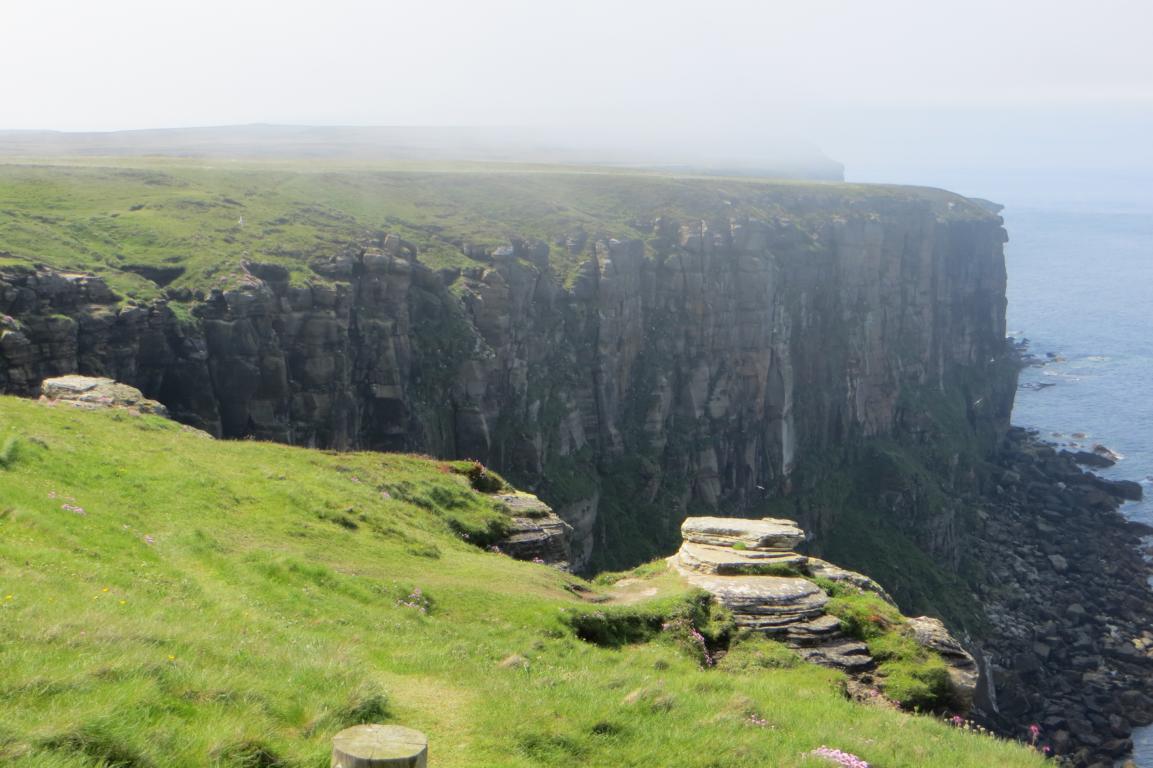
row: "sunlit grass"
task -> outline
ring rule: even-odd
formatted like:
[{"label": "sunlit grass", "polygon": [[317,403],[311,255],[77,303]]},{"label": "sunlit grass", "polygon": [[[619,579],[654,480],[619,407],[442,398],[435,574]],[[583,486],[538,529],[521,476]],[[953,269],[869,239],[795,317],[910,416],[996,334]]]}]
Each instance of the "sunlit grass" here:
[{"label": "sunlit grass", "polygon": [[[20,447],[0,473],[0,763],[22,767],[326,765],[332,734],[359,721],[400,722],[428,733],[436,766],[817,766],[805,753],[824,743],[859,754],[879,766],[1034,766],[1042,761],[1023,748],[957,731],[936,720],[851,703],[841,695],[839,674],[809,665],[730,665],[708,670],[663,636],[613,650],[578,640],[565,616],[594,608],[570,588],[610,591],[550,569],[484,551],[458,534],[489,532],[502,513],[441,462],[415,456],[324,453],[271,444],[209,441],[169,421],[0,398],[0,442],[17,435]],[[449,499],[445,507],[401,500],[392,490],[403,485],[410,499]],[[677,594],[658,573],[662,602],[675,609]],[[417,588],[428,604],[406,605]]]}]

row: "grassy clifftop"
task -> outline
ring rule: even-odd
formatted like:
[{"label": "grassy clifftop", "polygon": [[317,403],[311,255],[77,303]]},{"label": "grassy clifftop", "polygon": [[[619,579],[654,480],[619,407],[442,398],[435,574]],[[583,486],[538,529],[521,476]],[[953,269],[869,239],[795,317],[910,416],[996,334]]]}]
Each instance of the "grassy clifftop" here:
[{"label": "grassy clifftop", "polygon": [[[117,158],[0,164],[0,265],[42,263],[61,269],[94,271],[127,296],[143,300],[156,296],[163,287],[199,290],[230,284],[244,259],[285,265],[297,280],[318,279],[307,266],[311,259],[331,256],[372,233],[392,231],[418,246],[422,261],[434,267],[474,265],[460,250],[463,243],[489,247],[507,244],[512,237],[542,239],[551,244],[573,232],[622,238],[649,237],[647,222],[663,214],[686,219],[714,217],[790,215],[794,218],[871,201],[895,199],[921,201],[948,216],[985,216],[986,212],[963,198],[939,190],[873,185],[705,178],[566,167],[484,164],[340,163],[335,161],[257,162]],[[567,267],[565,249],[553,247],[554,264],[562,271]],[[159,281],[140,276],[161,269]]]},{"label": "grassy clifftop", "polygon": [[[503,511],[440,462],[416,456],[325,453],[264,443],[213,441],[166,420],[0,398],[0,698],[0,762],[14,766],[326,766],[330,738],[339,728],[361,721],[399,722],[428,732],[434,766],[821,766],[808,752],[824,744],[861,755],[875,766],[1037,766],[1042,760],[1023,748],[956,730],[936,720],[848,702],[839,691],[838,674],[818,667],[735,664],[704,670],[691,650],[663,637],[611,649],[581,641],[565,617],[589,609],[600,587],[540,565],[518,562],[475,545],[501,529]],[[658,595],[646,609],[658,618],[685,610],[693,597],[666,576],[655,576]]]}]

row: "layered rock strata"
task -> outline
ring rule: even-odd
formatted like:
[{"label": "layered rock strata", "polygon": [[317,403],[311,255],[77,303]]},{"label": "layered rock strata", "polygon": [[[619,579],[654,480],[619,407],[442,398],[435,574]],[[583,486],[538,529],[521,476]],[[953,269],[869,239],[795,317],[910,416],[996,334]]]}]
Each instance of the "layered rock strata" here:
[{"label": "layered rock strata", "polygon": [[511,533],[496,545],[500,551],[517,559],[541,562],[566,570],[570,569],[572,528],[555,514],[551,508],[534,495],[523,493],[506,493],[493,496],[495,500],[506,508],[511,520]]},{"label": "layered rock strata", "polygon": [[[757,520],[706,517],[686,519],[682,527],[684,543],[670,561],[689,583],[710,593],[717,601],[731,611],[738,627],[763,633],[786,644],[808,661],[858,674],[875,666],[865,643],[844,636],[839,619],[824,612],[830,596],[811,579],[818,576],[844,581],[888,598],[883,588],[867,577],[788,550],[804,541],[804,533],[793,521],[769,518]],[[977,682],[976,663],[938,620],[923,617],[910,620],[916,640],[941,655],[948,662],[956,700],[963,706],[971,702]]]},{"label": "layered rock strata", "polygon": [[653,211],[632,220],[633,239],[599,238],[595,232],[555,233],[559,249],[542,241],[515,239],[502,247],[460,246],[475,266],[436,271],[423,264],[414,248],[392,234],[312,261],[313,279],[300,284],[281,266],[246,261],[229,284],[187,302],[122,303],[98,277],[36,269],[5,269],[0,278],[0,391],[34,396],[45,377],[74,373],[105,376],[131,384],[169,407],[175,418],[225,437],[252,437],[319,447],[411,450],[478,459],[546,498],[576,529],[575,567],[628,565],[677,545],[679,523],[692,509],[743,509],[788,491],[797,464],[816,456],[843,455],[859,439],[911,432],[907,400],[918,391],[952,399],[968,415],[964,429],[988,437],[1006,424],[1014,386],[1004,371],[1004,233],[999,216],[970,200],[934,191],[891,188],[774,188],[750,185],[694,216]]}]

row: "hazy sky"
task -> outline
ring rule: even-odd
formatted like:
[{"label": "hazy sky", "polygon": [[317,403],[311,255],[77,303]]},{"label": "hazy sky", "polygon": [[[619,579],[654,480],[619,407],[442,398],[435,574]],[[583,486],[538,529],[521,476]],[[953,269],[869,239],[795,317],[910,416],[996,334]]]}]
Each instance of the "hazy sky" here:
[{"label": "hazy sky", "polygon": [[[775,131],[803,133],[840,160],[939,154],[941,142],[969,141],[956,162],[987,157],[997,143],[1013,153],[1079,151],[1091,165],[1098,149],[1115,158],[1148,151],[1149,140],[1140,134],[1153,111],[1153,0],[784,0],[684,2],[677,0],[442,0],[293,2],[280,0],[0,0],[0,128],[91,130],[262,122],[323,124],[566,125],[576,129],[613,125],[640,136],[676,131],[714,141]],[[1125,143],[1103,142],[1118,114]],[[1080,135],[1061,128],[1071,115]]]}]

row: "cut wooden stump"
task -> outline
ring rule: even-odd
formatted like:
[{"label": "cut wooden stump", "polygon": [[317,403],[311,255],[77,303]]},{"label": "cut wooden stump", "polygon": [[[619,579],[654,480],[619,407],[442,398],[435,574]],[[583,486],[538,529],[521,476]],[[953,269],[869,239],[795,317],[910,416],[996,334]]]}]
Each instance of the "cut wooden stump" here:
[{"label": "cut wooden stump", "polygon": [[331,764],[332,768],[426,768],[428,740],[423,733],[406,727],[393,725],[366,724],[351,727],[340,732],[334,737]]}]

